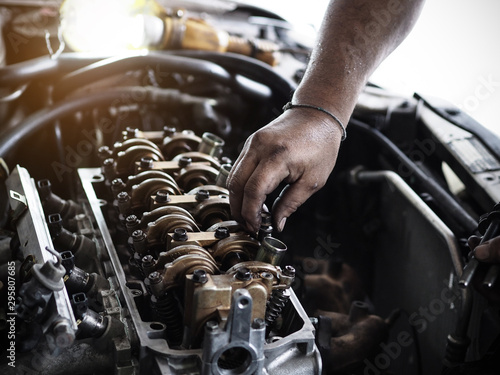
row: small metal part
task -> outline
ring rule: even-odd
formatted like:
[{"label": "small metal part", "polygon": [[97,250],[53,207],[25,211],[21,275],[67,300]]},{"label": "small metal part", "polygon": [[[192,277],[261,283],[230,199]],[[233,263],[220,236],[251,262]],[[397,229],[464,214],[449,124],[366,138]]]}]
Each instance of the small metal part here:
[{"label": "small metal part", "polygon": [[258,240],[262,242],[265,237],[271,237],[273,231],[271,214],[268,212],[265,211],[261,212],[261,223],[258,234],[257,236]]},{"label": "small metal part", "polygon": [[252,278],[251,273],[249,269],[245,267],[243,267],[238,269],[235,276],[238,280],[244,281],[248,281]]},{"label": "small metal part", "polygon": [[222,187],[226,188],[227,183],[227,179],[232,168],[231,164],[222,164],[219,170],[219,172],[217,176],[215,184]]},{"label": "small metal part", "polygon": [[153,167],[153,162],[154,162],[153,158],[149,157],[142,157],[140,161],[140,168],[143,170],[152,169]]},{"label": "small metal part", "polygon": [[201,142],[199,146],[198,151],[215,157],[219,157],[222,152],[222,148],[224,145],[224,140],[216,135],[208,132],[204,132],[202,136]]},{"label": "small metal part", "polygon": [[151,285],[157,284],[161,282],[162,278],[161,274],[157,271],[151,272],[148,276],[149,281]]},{"label": "small metal part", "polygon": [[54,337],[56,348],[66,348],[70,346],[74,342],[75,338],[75,333],[69,322],[65,319],[58,320],[53,326],[52,333]]},{"label": "small metal part", "polygon": [[192,164],[192,158],[184,156],[180,158],[178,162],[178,166],[181,168],[184,168]]},{"label": "small metal part", "polygon": [[163,136],[165,137],[169,137],[175,134],[176,132],[176,128],[167,126],[164,126],[163,129]]},{"label": "small metal part", "polygon": [[119,203],[127,202],[130,198],[129,194],[126,192],[119,192],[121,193],[117,194],[117,199]]},{"label": "small metal part", "polygon": [[261,329],[265,327],[265,321],[261,318],[256,318],[252,323],[252,328],[255,329]]},{"label": "small metal part", "polygon": [[463,272],[458,283],[459,286],[463,288],[467,288],[470,284],[475,273],[480,264],[478,260],[476,258],[472,258],[463,269]]},{"label": "small metal part", "polygon": [[153,266],[155,261],[152,255],[147,255],[142,258],[142,265],[144,268]]},{"label": "small metal part", "polygon": [[126,186],[122,179],[120,178],[116,178],[111,181],[111,189],[113,193],[113,194],[117,195],[118,194],[124,190]]},{"label": "small metal part", "polygon": [[170,201],[169,192],[166,190],[158,190],[155,196],[155,202],[158,203],[166,203]]},{"label": "small metal part", "polygon": [[188,238],[186,229],[182,228],[176,228],[173,233],[173,235],[172,237],[174,241],[187,241]]},{"label": "small metal part", "polygon": [[108,158],[112,156],[112,152],[108,146],[100,146],[98,150],[98,157],[103,161]]},{"label": "small metal part", "polygon": [[296,272],[294,267],[290,265],[288,265],[284,267],[283,273],[285,276],[294,277]]},{"label": "small metal part", "polygon": [[500,272],[500,267],[497,265],[490,265],[490,267],[483,281],[483,286],[487,288],[492,288],[497,280]]},{"label": "small metal part", "polygon": [[265,237],[262,241],[260,246],[255,260],[264,262],[269,263],[273,265],[279,265],[288,247],[281,241],[273,237]]},{"label": "small metal part", "polygon": [[228,228],[226,227],[220,227],[216,229],[214,233],[214,237],[218,239],[222,239],[226,238],[230,236],[230,232]]},{"label": "small metal part", "polygon": [[127,138],[131,138],[135,137],[138,130],[137,128],[127,127],[125,131],[125,134]]},{"label": "small metal part", "polygon": [[130,208],[130,197],[128,193],[126,192],[121,192],[117,194],[117,200],[118,208],[121,214],[129,216],[128,215]]},{"label": "small metal part", "polygon": [[210,198],[210,194],[207,190],[203,189],[200,189],[196,194],[196,201],[201,202]]},{"label": "small metal part", "polygon": [[146,235],[142,230],[138,229],[133,232],[131,236],[132,237],[133,245],[135,251],[140,254],[144,253],[146,250]]},{"label": "small metal part", "polygon": [[280,283],[281,283],[287,286],[285,287],[290,287],[294,281],[295,279],[295,269],[292,265],[288,265],[286,266],[285,266],[280,276]]},{"label": "small metal part", "polygon": [[114,178],[116,173],[115,170],[115,160],[112,158],[108,158],[103,161],[102,166],[102,171],[107,180],[110,181]]},{"label": "small metal part", "polygon": [[130,215],[126,217],[125,222],[126,228],[129,235],[131,236],[133,232],[139,228],[140,224],[140,222],[136,215]]},{"label": "small metal part", "polygon": [[205,326],[207,331],[212,332],[214,332],[218,330],[219,329],[219,325],[218,322],[214,321],[208,321]]},{"label": "small metal part", "polygon": [[207,282],[208,280],[207,272],[205,270],[201,269],[195,269],[193,272],[193,276],[192,278],[193,282],[203,284]]}]

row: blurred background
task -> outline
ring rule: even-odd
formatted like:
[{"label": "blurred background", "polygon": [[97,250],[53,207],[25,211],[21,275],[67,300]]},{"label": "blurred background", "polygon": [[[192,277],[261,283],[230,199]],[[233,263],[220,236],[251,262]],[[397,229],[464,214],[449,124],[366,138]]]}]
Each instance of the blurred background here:
[{"label": "blurred background", "polygon": [[[400,46],[377,70],[371,78],[372,82],[393,91],[410,96],[415,92],[436,96],[447,100],[468,113],[482,124],[500,135],[500,60],[500,0],[428,0],[425,5],[422,14],[410,35]],[[306,2],[285,0],[251,0],[254,4],[272,9],[290,20],[314,25],[315,29],[319,28],[328,0],[310,0]]]}]

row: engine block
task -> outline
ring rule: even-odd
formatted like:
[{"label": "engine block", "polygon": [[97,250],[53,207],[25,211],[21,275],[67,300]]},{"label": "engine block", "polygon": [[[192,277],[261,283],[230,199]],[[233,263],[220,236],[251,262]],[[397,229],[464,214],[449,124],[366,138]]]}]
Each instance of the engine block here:
[{"label": "engine block", "polygon": [[[41,323],[54,351],[60,351],[70,346],[75,350],[88,351],[88,341],[94,347],[112,349],[116,360],[104,360],[98,365],[124,374],[140,369],[140,373],[177,374],[250,374],[321,373],[321,362],[315,342],[314,327],[292,290],[295,272],[293,266],[280,264],[287,246],[273,236],[268,213],[263,213],[263,225],[255,238],[248,234],[231,217],[225,182],[231,166],[230,160],[222,156],[223,139],[206,132],[200,138],[192,132],[165,127],[163,131],[142,132],[136,129],[127,129],[121,142],[99,149],[103,167],[78,169],[82,193],[79,202],[67,201],[53,194],[48,180],[39,180],[36,185],[21,166],[9,179],[13,211],[26,196],[34,199],[39,208],[38,217],[32,219],[44,234],[42,257],[45,262],[41,269],[50,267],[63,275],[64,287],[54,288],[64,303],[52,299],[33,313],[31,320]],[[91,365],[86,362],[93,356],[84,356],[51,373],[67,373],[74,366]],[[29,283],[21,294],[24,311],[32,311],[35,306],[29,304]],[[52,271],[35,279],[41,284],[57,278]],[[29,247],[22,247],[23,257],[30,255]],[[27,241],[20,230],[20,243]]]}]

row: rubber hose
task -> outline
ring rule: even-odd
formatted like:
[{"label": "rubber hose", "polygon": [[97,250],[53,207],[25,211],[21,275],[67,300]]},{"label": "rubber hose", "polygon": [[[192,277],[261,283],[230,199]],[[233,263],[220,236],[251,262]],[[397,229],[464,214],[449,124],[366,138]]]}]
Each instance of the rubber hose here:
[{"label": "rubber hose", "polygon": [[102,57],[87,54],[75,53],[63,53],[56,59],[52,59],[48,56],[41,57],[18,63],[7,66],[0,69],[0,87],[10,87],[19,86],[33,80],[43,78],[47,79],[81,68],[86,65],[93,63],[102,59]]},{"label": "rubber hose", "polygon": [[433,179],[425,174],[419,167],[383,134],[379,131],[360,121],[351,118],[349,125],[357,128],[366,133],[370,134],[377,142],[388,150],[415,175],[424,187],[434,199],[434,203],[443,211],[444,215],[448,217],[448,222],[454,222],[458,224],[463,234],[471,234],[477,227],[477,221],[468,214],[452,196],[446,192],[444,188]]},{"label": "rubber hose", "polygon": [[0,134],[0,155],[9,163],[8,157],[14,150],[16,145],[25,137],[37,131],[61,118],[72,114],[77,111],[81,111],[93,108],[120,104],[120,100],[126,99],[126,103],[157,104],[167,105],[171,102],[175,100],[176,96],[172,94],[172,90],[163,89],[152,87],[119,87],[100,92],[96,92],[89,95],[68,99],[38,111],[25,118],[22,122]]},{"label": "rubber hose", "polygon": [[286,103],[296,89],[296,84],[291,80],[281,75],[274,69],[268,65],[260,61],[250,57],[233,53],[222,53],[206,51],[188,50],[178,50],[176,51],[167,51],[167,53],[178,56],[192,57],[209,61],[217,64],[231,72],[236,72],[250,79],[264,84],[270,87],[273,93],[284,97]]},{"label": "rubber hose", "polygon": [[55,84],[53,93],[55,102],[62,99],[75,89],[86,85],[91,82],[108,77],[114,74],[125,73],[131,70],[143,69],[148,66],[153,67],[159,66],[163,72],[170,72],[194,74],[200,75],[233,88],[241,94],[254,99],[265,100],[269,99],[271,93],[267,87],[258,87],[254,84],[234,77],[225,69],[216,63],[195,58],[175,55],[157,51],[154,51],[139,55],[111,57],[89,65],[68,74]]}]

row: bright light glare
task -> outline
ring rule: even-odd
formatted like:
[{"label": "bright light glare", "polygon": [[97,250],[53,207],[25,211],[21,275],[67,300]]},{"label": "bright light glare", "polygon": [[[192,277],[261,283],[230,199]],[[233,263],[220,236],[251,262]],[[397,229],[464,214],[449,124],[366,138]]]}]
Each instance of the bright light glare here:
[{"label": "bright light glare", "polygon": [[147,48],[153,38],[146,33],[146,26],[149,31],[151,26],[145,24],[148,22],[157,23],[159,27],[155,27],[155,34],[162,33],[161,28],[163,24],[161,20],[150,13],[146,13],[148,8],[138,6],[144,1],[130,0],[66,0],[61,8],[61,24],[64,40],[72,50],[82,52],[95,52],[109,54],[119,53],[127,50]]}]

